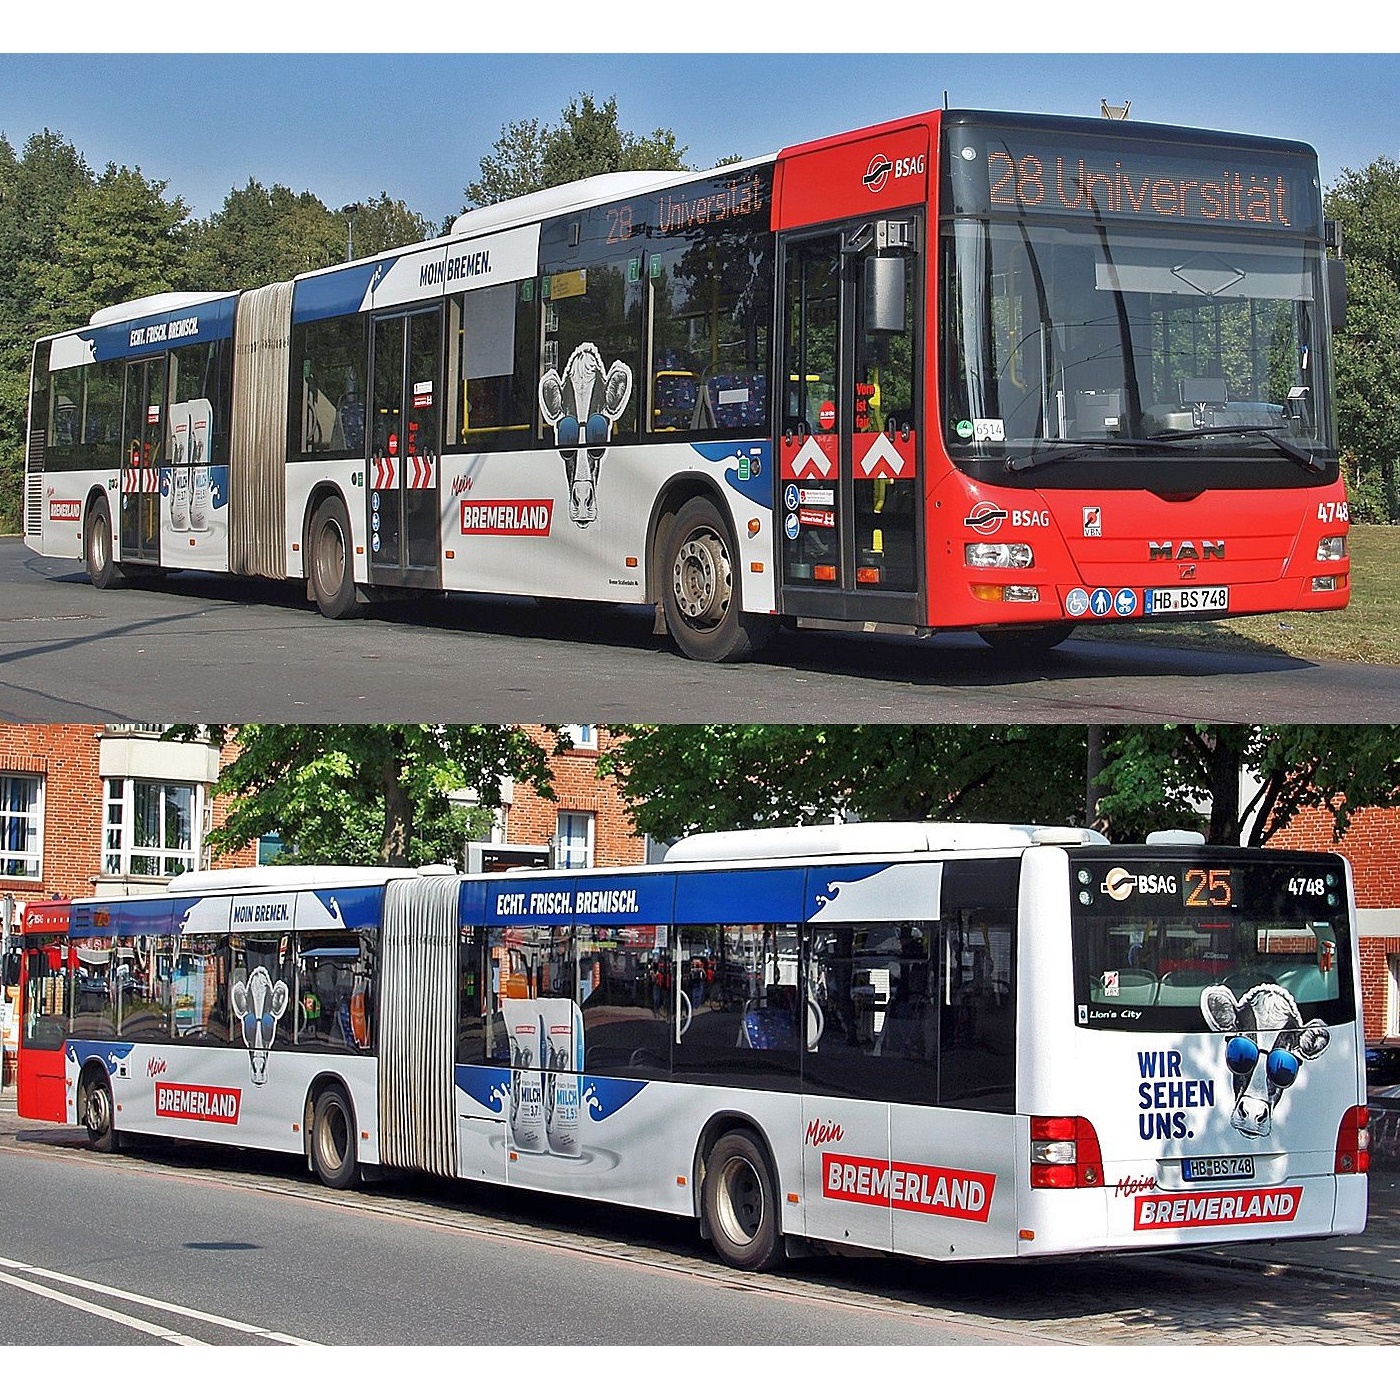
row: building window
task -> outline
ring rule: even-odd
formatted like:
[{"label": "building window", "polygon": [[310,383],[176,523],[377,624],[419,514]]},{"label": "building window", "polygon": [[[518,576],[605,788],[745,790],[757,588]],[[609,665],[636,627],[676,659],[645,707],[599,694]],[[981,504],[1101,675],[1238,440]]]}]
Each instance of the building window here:
[{"label": "building window", "polygon": [[588,812],[562,811],[558,813],[556,833],[556,848],[557,868],[578,869],[591,866],[593,862],[594,834],[594,815]]},{"label": "building window", "polygon": [[0,870],[6,878],[40,879],[42,875],[43,783],[40,777],[15,774],[0,774]]},{"label": "building window", "polygon": [[126,778],[108,780],[104,840],[104,873],[108,875],[168,877],[199,868],[202,807],[199,785]]},{"label": "building window", "polygon": [[563,732],[571,741],[573,750],[597,750],[599,746],[598,733],[598,726],[593,724],[569,724],[563,726]]}]

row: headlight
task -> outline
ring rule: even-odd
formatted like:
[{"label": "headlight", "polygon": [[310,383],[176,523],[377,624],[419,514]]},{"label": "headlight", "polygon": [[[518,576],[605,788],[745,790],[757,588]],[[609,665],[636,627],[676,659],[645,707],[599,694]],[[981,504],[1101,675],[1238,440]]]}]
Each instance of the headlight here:
[{"label": "headlight", "polygon": [[1021,569],[1033,567],[1034,559],[1032,547],[1027,543],[1000,543],[989,542],[965,544],[965,562],[971,568],[1016,568]]},{"label": "headlight", "polygon": [[1318,544],[1316,557],[1318,562],[1334,562],[1347,558],[1349,553],[1347,536],[1322,537]]}]

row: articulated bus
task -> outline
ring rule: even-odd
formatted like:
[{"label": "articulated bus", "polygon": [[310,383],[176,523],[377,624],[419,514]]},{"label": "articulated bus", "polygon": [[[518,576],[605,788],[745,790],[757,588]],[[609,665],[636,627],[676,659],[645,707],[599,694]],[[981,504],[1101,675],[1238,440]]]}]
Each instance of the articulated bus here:
[{"label": "articulated bus", "polygon": [[882,823],[691,836],[650,867],[492,875],[326,868],[179,875],[159,898],[85,899],[49,912],[24,944],[19,1113],[84,1127],[97,1149],[115,1150],[124,1134],[151,1134],[298,1154],[329,1187],[404,1168],[691,1217],[729,1265],[760,1270],[810,1250],[878,1251],[935,1260],[1010,1259],[1358,1233],[1367,1219],[1368,1136],[1353,897],[1348,866],[1337,856],[1204,847],[1173,832],[1142,846],[1113,846],[1089,831],[1046,827]]},{"label": "articulated bus", "polygon": [[301,581],[324,614],[343,618],[408,589],[649,605],[686,655],[718,661],[748,656],[778,625],[919,635],[961,629],[1012,649],[1055,646],[1077,625],[1344,607],[1349,600],[1348,507],[1337,459],[1330,339],[1345,293],[1313,151],[1303,144],[1138,123],[938,110],[699,174],[616,173],[464,213],[442,238],[236,294],[169,294],[99,311],[88,326],[38,341],[33,364],[25,501],[25,543],[47,557],[83,559],[96,586],[183,568]]}]

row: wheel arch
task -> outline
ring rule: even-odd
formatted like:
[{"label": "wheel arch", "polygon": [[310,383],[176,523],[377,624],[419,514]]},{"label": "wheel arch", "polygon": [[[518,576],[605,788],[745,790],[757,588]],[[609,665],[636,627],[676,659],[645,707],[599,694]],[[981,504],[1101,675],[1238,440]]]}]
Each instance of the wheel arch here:
[{"label": "wheel arch", "polygon": [[308,599],[314,601],[312,590],[311,526],[317,512],[323,504],[332,499],[338,500],[345,513],[350,533],[347,562],[353,578],[356,572],[357,560],[361,558],[355,549],[357,524],[341,485],[334,480],[324,479],[317,482],[308,494],[304,508],[300,535],[302,575],[306,582]]},{"label": "wheel arch", "polygon": [[698,1136],[693,1160],[692,1177],[692,1210],[699,1223],[702,1238],[709,1240],[710,1233],[705,1221],[702,1200],[707,1159],[715,1145],[727,1133],[738,1130],[745,1131],[754,1138],[765,1155],[773,1180],[781,1220],[783,1196],[777,1160],[767,1132],[755,1118],[739,1110],[727,1108],[717,1111],[705,1124]]},{"label": "wheel arch", "polygon": [[360,1110],[354,1093],[345,1077],[336,1070],[319,1070],[309,1083],[305,1096],[302,1117],[303,1154],[306,1159],[308,1168],[312,1168],[312,1134],[314,1119],[314,1105],[321,1094],[328,1088],[338,1089],[344,1097],[351,1113],[356,1149],[358,1157],[360,1122]]},{"label": "wheel arch", "polygon": [[648,603],[661,603],[665,576],[664,551],[671,527],[677,515],[690,500],[700,497],[708,499],[720,513],[729,530],[736,549],[738,545],[737,529],[732,512],[723,492],[711,478],[697,472],[688,472],[670,480],[653,505],[647,533],[647,564],[644,601]]}]

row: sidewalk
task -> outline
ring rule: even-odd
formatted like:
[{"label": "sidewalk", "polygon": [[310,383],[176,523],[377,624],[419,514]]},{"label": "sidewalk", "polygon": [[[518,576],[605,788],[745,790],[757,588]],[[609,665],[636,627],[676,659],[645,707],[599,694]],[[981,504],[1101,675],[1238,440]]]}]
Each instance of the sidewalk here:
[{"label": "sidewalk", "polygon": [[1285,1265],[1294,1270],[1312,1271],[1353,1279],[1359,1283],[1400,1291],[1400,1147],[1394,1125],[1400,1111],[1390,1108],[1378,1123],[1374,1098],[1372,1102],[1372,1153],[1369,1177],[1369,1204],[1366,1230],[1361,1235],[1328,1239],[1240,1246],[1225,1250],[1196,1250],[1218,1264],[1265,1263]]}]

